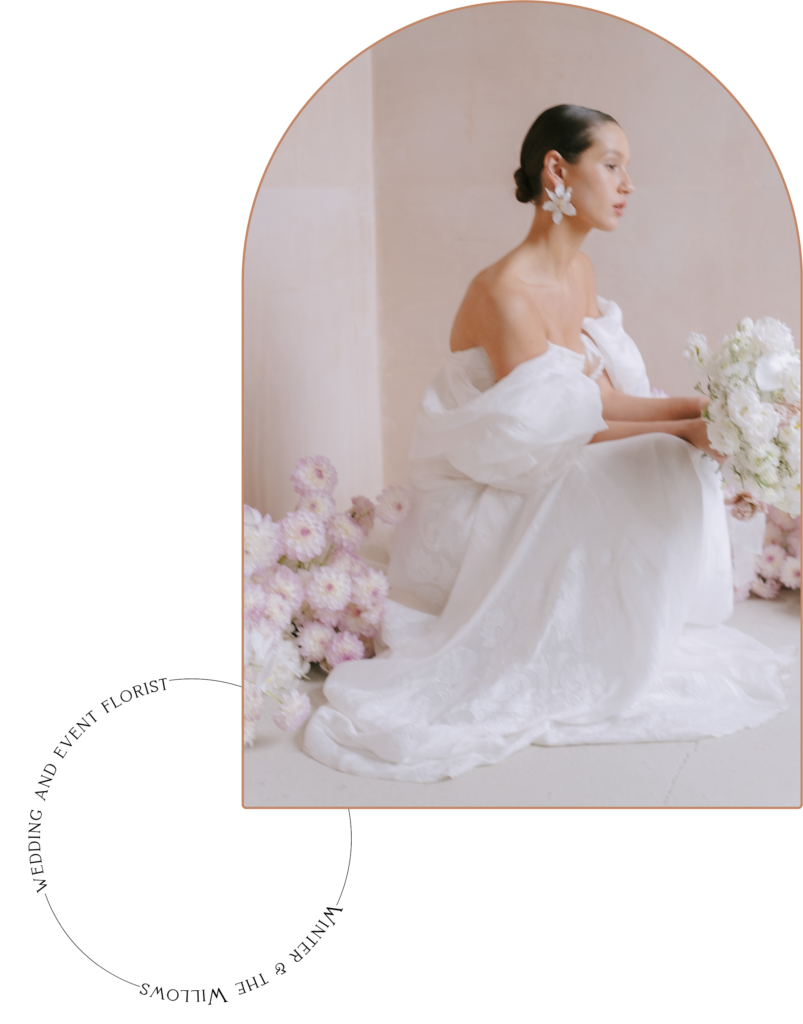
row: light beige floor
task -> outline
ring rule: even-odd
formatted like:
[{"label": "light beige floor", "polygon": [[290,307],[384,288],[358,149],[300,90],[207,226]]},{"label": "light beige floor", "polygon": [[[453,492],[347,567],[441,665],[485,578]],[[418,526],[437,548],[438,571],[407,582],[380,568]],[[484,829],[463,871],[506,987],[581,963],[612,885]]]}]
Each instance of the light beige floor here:
[{"label": "light beige floor", "polygon": [[[797,668],[787,682],[789,709],[757,729],[747,729],[728,737],[691,742],[563,747],[548,748],[532,746],[497,765],[475,769],[460,778],[425,784],[366,779],[333,771],[308,757],[300,748],[301,734],[287,735],[273,725],[266,705],[255,745],[245,751],[245,806],[286,807],[557,807],[562,806],[621,807],[796,807],[800,805],[800,677]],[[800,643],[799,593],[784,591],[781,599],[771,602],[753,598],[738,605],[729,624],[775,648]],[[315,706],[321,702],[322,675],[317,682],[303,683]]]}]

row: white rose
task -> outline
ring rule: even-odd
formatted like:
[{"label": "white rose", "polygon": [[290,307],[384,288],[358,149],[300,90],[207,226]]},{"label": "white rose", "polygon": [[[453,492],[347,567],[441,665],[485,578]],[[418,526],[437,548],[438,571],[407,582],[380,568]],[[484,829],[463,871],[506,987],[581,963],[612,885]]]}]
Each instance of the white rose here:
[{"label": "white rose", "polygon": [[747,385],[739,385],[729,394],[727,402],[730,417],[739,427],[748,442],[753,445],[763,445],[775,437],[781,417],[770,404],[761,402],[757,392]]},{"label": "white rose", "polygon": [[727,401],[728,412],[732,420],[740,426],[758,407],[761,403],[757,391],[748,385],[739,385],[732,390],[728,396]]},{"label": "white rose", "polygon": [[799,357],[794,353],[768,353],[757,360],[754,371],[756,383],[761,390],[770,392],[784,389],[785,385],[795,379],[795,367],[797,367],[797,378],[799,382]]},{"label": "white rose", "polygon": [[738,430],[735,425],[725,418],[716,421],[712,416],[712,420],[707,427],[707,433],[712,446],[718,451],[725,455],[735,455],[740,449],[740,439]]},{"label": "white rose", "polygon": [[757,473],[761,473],[766,466],[776,466],[780,460],[780,452],[777,446],[764,444],[749,448],[745,451],[743,456],[745,465],[751,472]]},{"label": "white rose", "polygon": [[794,339],[790,330],[786,325],[774,318],[767,317],[759,320],[753,326],[752,334],[757,340],[765,352],[787,353],[794,351]]}]

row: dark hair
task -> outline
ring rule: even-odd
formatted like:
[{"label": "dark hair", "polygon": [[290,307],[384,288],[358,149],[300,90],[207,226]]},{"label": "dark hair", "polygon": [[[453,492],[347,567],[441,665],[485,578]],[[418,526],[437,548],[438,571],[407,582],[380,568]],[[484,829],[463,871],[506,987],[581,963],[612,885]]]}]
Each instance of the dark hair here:
[{"label": "dark hair", "polygon": [[593,141],[593,128],[604,122],[618,123],[613,117],[600,111],[572,104],[562,104],[543,111],[531,126],[522,144],[520,159],[521,165],[514,175],[516,186],[516,198],[519,202],[526,203],[538,198],[542,190],[541,175],[546,154],[554,149],[569,163],[575,163],[583,152],[590,147]]}]

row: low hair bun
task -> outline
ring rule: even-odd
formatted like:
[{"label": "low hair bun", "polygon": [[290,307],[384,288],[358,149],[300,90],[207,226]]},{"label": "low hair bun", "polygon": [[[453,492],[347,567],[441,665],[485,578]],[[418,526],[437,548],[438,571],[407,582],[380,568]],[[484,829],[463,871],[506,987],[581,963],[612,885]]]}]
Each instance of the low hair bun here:
[{"label": "low hair bun", "polygon": [[526,173],[520,166],[514,173],[514,179],[517,187],[515,195],[517,200],[522,203],[530,203],[534,197],[533,191]]}]

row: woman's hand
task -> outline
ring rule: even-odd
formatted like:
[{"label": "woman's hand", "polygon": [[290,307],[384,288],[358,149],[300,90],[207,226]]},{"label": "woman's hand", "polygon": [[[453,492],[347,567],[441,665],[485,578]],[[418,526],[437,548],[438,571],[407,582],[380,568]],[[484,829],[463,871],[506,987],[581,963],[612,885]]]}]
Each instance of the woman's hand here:
[{"label": "woman's hand", "polygon": [[711,446],[708,438],[706,421],[700,418],[688,420],[682,423],[680,436],[715,459],[721,465],[726,457]]},{"label": "woman's hand", "polygon": [[709,404],[709,400],[708,397],[702,395],[698,395],[690,398],[687,400],[694,405],[693,406],[696,415],[701,415]]}]

